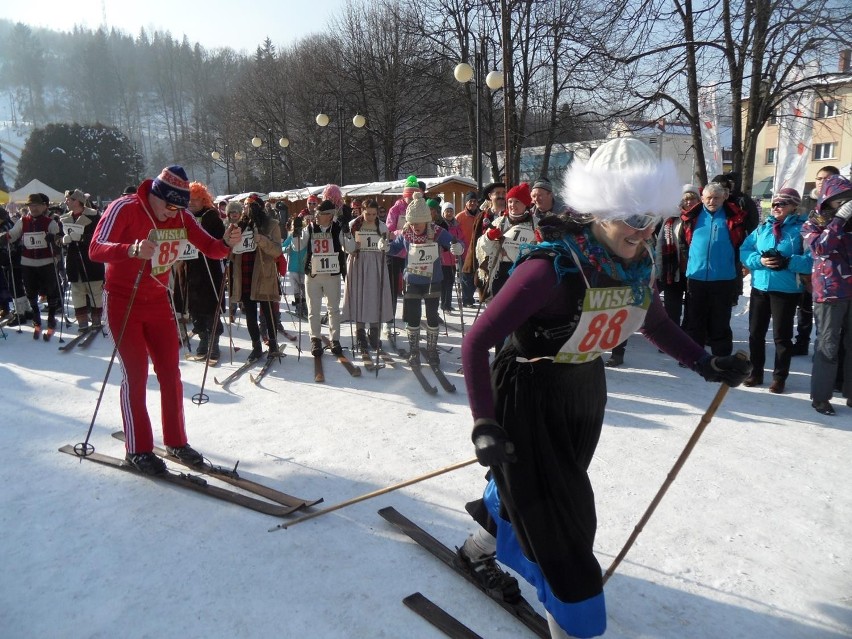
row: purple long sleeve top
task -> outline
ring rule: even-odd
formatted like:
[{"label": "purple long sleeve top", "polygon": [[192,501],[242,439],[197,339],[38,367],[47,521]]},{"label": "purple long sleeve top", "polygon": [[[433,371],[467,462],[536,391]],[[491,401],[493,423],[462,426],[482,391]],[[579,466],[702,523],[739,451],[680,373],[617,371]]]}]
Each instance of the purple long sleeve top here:
[{"label": "purple long sleeve top", "polygon": [[[529,259],[519,264],[498,295],[493,299],[467,334],[462,345],[463,370],[473,419],[495,417],[494,402],[489,366],[489,350],[494,344],[500,343],[532,317],[542,320],[561,318],[568,320],[576,315],[577,299],[585,294],[585,285],[579,276],[567,276],[560,284],[551,259]],[[655,292],[640,332],[660,349],[681,363],[694,370],[697,363],[707,352],[682,331],[667,315],[656,291]],[[612,280],[612,285],[622,285],[618,281]]]}]

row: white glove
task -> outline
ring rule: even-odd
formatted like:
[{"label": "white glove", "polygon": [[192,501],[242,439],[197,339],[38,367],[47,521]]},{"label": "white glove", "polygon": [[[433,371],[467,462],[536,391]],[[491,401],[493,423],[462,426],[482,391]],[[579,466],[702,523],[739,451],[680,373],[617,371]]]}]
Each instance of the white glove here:
[{"label": "white glove", "polygon": [[378,240],[377,244],[377,248],[379,251],[386,252],[389,250],[389,244],[386,238],[382,237]]},{"label": "white glove", "polygon": [[453,241],[449,249],[451,254],[455,256],[461,256],[464,252],[464,246],[459,242]]},{"label": "white glove", "polygon": [[848,222],[852,216],[852,199],[844,204],[836,211],[835,216],[844,220]]}]

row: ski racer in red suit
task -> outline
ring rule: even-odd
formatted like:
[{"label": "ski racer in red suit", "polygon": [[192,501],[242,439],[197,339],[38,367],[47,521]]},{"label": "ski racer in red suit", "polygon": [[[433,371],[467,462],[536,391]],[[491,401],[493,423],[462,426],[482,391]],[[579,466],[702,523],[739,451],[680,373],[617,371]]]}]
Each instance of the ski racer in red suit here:
[{"label": "ski racer in red suit", "polygon": [[127,461],[145,474],[159,474],[166,470],[164,462],[153,454],[152,428],[146,405],[146,392],[149,354],[160,386],[163,438],[168,452],[192,464],[202,464],[203,456],[188,445],[184,422],[183,392],[179,369],[179,347],[174,313],[169,298],[169,275],[171,267],[190,242],[201,252],[214,259],[225,258],[234,244],[240,240],[239,229],[231,225],[221,241],[205,232],[193,215],[186,211],[190,192],[188,179],[182,166],[165,167],[157,178],[144,181],[133,194],[126,195],[110,204],[96,227],[88,252],[92,260],[106,263],[103,306],[113,341],[118,340],[118,354],[124,376],[120,390],[122,418],[126,441]]}]

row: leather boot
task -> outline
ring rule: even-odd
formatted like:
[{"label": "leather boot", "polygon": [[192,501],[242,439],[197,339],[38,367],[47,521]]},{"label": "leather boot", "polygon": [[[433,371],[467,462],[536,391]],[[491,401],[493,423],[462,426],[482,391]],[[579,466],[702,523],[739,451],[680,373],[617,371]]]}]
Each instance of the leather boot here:
[{"label": "leather boot", "polygon": [[369,348],[367,340],[367,334],[365,328],[360,328],[356,330],[356,343],[359,350],[363,353],[368,352]]},{"label": "leather boot", "polygon": [[378,325],[371,325],[369,329],[369,346],[375,350],[379,349],[379,341],[380,333]]},{"label": "leather boot", "polygon": [[78,332],[83,333],[87,332],[89,329],[89,322],[88,307],[85,306],[83,307],[74,308],[75,317],[78,327]]}]

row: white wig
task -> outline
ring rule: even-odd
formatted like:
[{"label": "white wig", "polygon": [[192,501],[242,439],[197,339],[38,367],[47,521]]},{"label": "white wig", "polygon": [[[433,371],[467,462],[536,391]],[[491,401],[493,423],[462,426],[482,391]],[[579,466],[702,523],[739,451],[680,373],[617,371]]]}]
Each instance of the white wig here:
[{"label": "white wig", "polygon": [[594,152],[587,163],[575,162],[566,170],[562,191],[562,198],[569,207],[581,215],[601,220],[622,220],[632,215],[647,214],[663,217],[671,216],[682,196],[682,185],[678,178],[674,165],[670,160],[660,161],[648,145],[633,137],[614,138],[605,143]]}]

